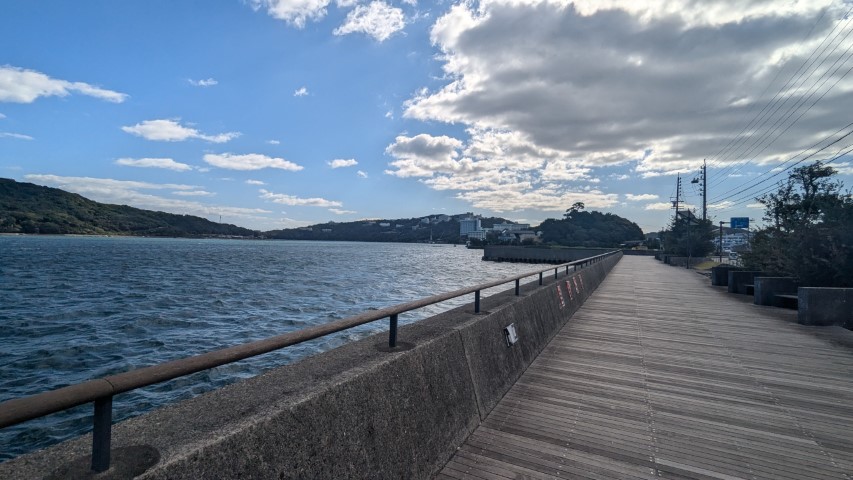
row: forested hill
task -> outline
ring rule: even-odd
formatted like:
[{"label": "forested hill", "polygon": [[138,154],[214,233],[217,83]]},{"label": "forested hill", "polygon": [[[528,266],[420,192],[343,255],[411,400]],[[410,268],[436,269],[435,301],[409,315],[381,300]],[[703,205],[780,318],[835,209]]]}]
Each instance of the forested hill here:
[{"label": "forested hill", "polygon": [[573,246],[598,247],[615,247],[626,241],[637,240],[643,240],[644,236],[641,227],[627,219],[614,214],[594,211],[577,211],[572,213],[569,218],[545,220],[537,229],[542,231],[541,242],[548,244],[555,244]]},{"label": "forested hill", "polygon": [[181,237],[202,236],[231,236],[252,237],[257,236],[258,232],[228,224],[219,224],[200,217],[151,211],[120,205],[103,204],[63,190],[0,178],[0,233],[83,234],[103,234]]},{"label": "forested hill", "polygon": [[[435,215],[429,217],[386,220],[362,220],[351,222],[329,222],[308,227],[269,231],[264,234],[269,238],[295,240],[335,240],[381,242],[426,242],[431,239],[437,243],[465,243],[466,238],[461,238],[459,219],[467,217],[467,213],[453,216]],[[485,228],[491,227],[496,223],[508,223],[506,219],[498,217],[481,218],[481,226]]]}]

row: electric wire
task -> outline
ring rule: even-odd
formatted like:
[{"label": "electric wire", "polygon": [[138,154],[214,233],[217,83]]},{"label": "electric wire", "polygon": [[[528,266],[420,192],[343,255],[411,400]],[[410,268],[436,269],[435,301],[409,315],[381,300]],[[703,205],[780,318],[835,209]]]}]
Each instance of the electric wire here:
[{"label": "electric wire", "polygon": [[[821,100],[843,79],[853,70],[853,65],[844,72],[844,74],[837,78],[835,82],[814,101],[810,104],[806,110],[802,111],[795,121],[788,125],[776,138],[777,138],[785,133],[804,115]],[[738,187],[735,187],[715,197],[714,201],[716,201]],[[755,178],[759,178],[770,171],[760,173],[762,174]],[[853,51],[849,54],[848,59],[853,58]],[[783,162],[782,166],[783,166],[790,161],[790,159]],[[763,152],[770,145],[768,144],[761,152]],[[838,69],[833,71],[832,76],[836,73]],[[845,126],[842,130],[846,128]]]},{"label": "electric wire", "polygon": [[[845,64],[853,57],[853,43],[845,50],[846,58],[840,57],[815,81],[815,84],[820,81],[820,84],[815,87],[813,86],[807,96],[803,96],[792,105],[771,127],[771,130],[765,135],[771,135],[775,132],[789,119],[825,85],[841,68]],[[738,171],[747,163],[749,158],[754,158],[760,155],[793,126],[821,100],[844,78],[848,75],[853,67],[850,68],[842,75],[836,78],[835,82],[804,110],[786,127],[767,143],[764,146],[760,151],[753,153],[760,143],[760,139],[755,141],[751,149],[743,154],[744,160],[735,168],[731,171],[729,175]],[[853,33],[853,28],[847,34]],[[845,60],[839,64],[842,58]]]},{"label": "electric wire", "polygon": [[[853,29],[849,29],[843,39],[839,42],[835,43],[830,52],[824,56],[827,50],[844,30],[839,30],[828,43],[824,43],[838,27],[850,22],[848,17],[844,22],[839,22],[788,81],[780,89],[767,105],[770,111],[764,116],[765,108],[754,121],[760,123],[754,128],[755,132],[759,131],[772,119],[774,115],[794,97],[794,92],[801,89],[809,80],[832,56],[837,50],[849,37],[853,33]],[[768,136],[778,129],[779,124],[794,114],[795,108],[799,108],[824,85],[826,81],[817,86],[818,82],[826,76],[829,70],[825,70],[823,74],[808,87],[799,99],[791,106],[769,127],[768,131],[760,134],[743,136],[732,146],[725,159],[741,156],[742,160],[730,164],[717,174],[718,179],[708,186],[715,186],[724,180],[726,176],[738,170],[748,163],[751,158],[749,154]],[[787,90],[789,94],[778,97],[782,92]],[[778,136],[765,146],[765,149],[776,140]],[[837,64],[842,55],[833,63],[833,67]],[[851,51],[852,46],[847,48],[845,54]],[[853,10],[852,6],[844,18]],[[744,153],[743,148],[749,149]],[[794,122],[799,121],[799,116]]]},{"label": "electric wire", "polygon": [[[764,188],[760,191],[739,198],[734,200],[721,209],[717,210],[717,213],[722,213],[733,210],[737,206],[753,201],[774,190],[779,188],[779,184],[775,184]],[[837,160],[846,156],[853,152],[853,143],[852,143],[840,149],[828,159],[818,160],[823,162],[825,165],[829,165]]]},{"label": "electric wire", "polygon": [[[707,166],[714,167],[719,162],[714,158],[717,158],[729,147],[747,130],[752,123],[770,104],[769,101],[764,107],[761,112],[749,122],[725,145],[713,155],[709,159],[711,163]],[[821,14],[801,41],[802,44],[810,37],[814,30],[829,10],[829,7],[823,9]],[[760,95],[755,98],[763,98],[766,93],[782,73],[784,69],[779,69]],[[808,62],[821,45],[818,45],[812,52],[812,54],[801,64],[800,68]],[[757,108],[758,103],[756,102],[751,104],[750,111],[745,115],[747,115]],[[840,24],[839,22],[827,35],[824,39],[828,38],[832,33]],[[777,93],[777,96],[784,88],[784,84]],[[797,74],[796,70],[792,76]]]}]

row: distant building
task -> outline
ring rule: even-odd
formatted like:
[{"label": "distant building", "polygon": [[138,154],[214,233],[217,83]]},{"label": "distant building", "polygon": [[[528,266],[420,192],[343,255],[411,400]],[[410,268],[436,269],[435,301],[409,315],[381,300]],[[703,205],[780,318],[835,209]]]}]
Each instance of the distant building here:
[{"label": "distant building", "polygon": [[378,226],[383,227],[389,227],[392,225],[388,222],[382,222],[378,224],[380,225]]},{"label": "distant building", "polygon": [[481,230],[481,220],[478,218],[468,218],[460,220],[460,236],[467,236],[469,233]]},{"label": "distant building", "polygon": [[326,233],[331,233],[332,231],[332,229],[330,228],[325,228],[321,230],[321,232]]},{"label": "distant building", "polygon": [[434,221],[437,223],[446,222],[450,220],[451,218],[450,216],[446,215],[439,215],[435,217]]},{"label": "distant building", "polygon": [[487,232],[484,230],[474,230],[476,231],[468,232],[467,235],[468,239],[474,239],[485,240],[486,238]]},{"label": "distant building", "polygon": [[421,225],[422,224],[428,224],[430,223],[430,219],[429,217],[425,217],[420,220]]},{"label": "distant building", "polygon": [[504,223],[499,224],[495,224],[492,228],[497,231],[501,231],[506,230],[510,231],[525,230],[530,230],[530,224],[522,224],[520,223],[516,224]]}]

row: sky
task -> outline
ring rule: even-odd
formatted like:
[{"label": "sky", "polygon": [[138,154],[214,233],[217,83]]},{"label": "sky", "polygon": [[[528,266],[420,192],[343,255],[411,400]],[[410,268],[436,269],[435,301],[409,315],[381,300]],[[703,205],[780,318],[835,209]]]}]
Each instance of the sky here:
[{"label": "sky", "polygon": [[760,222],[763,210],[754,198],[786,177],[786,169],[818,160],[830,161],[847,187],[853,186],[853,163],[846,154],[853,146],[853,34],[852,3],[841,1],[684,0],[472,1],[375,0],[61,1],[5,1],[0,8],[0,177],[65,189],[98,201],[191,215],[262,230],[373,218],[401,218],[470,212],[534,224],[559,216],[575,202],[634,220],[645,232],[661,230],[672,217],[678,175],[682,180],[684,206],[702,209],[700,167],[707,161],[708,215],[714,222],[745,216]]}]

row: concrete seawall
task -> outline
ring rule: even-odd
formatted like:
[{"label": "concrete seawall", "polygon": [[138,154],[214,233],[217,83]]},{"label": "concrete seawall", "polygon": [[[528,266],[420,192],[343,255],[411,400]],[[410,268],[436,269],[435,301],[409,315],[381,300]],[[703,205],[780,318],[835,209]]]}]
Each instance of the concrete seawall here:
[{"label": "concrete seawall", "polygon": [[531,263],[547,263],[558,264],[570,262],[606,253],[607,249],[565,248],[542,248],[515,246],[493,245],[486,245],[484,248],[483,260],[489,261]]},{"label": "concrete seawall", "polygon": [[[113,429],[113,468],[96,478],[174,479],[179,478],[427,478],[436,473],[506,392],[621,258],[620,253],[569,276],[546,276],[543,287],[535,280],[523,286],[519,297],[510,290],[483,300],[481,314],[474,314],[470,304],[401,328],[398,337],[409,349],[387,353],[387,335],[376,335],[302,361],[115,425]],[[0,464],[0,478],[58,478],[86,476],[92,437],[88,435]],[[515,322],[520,340],[509,348],[505,342],[503,328]]]}]

